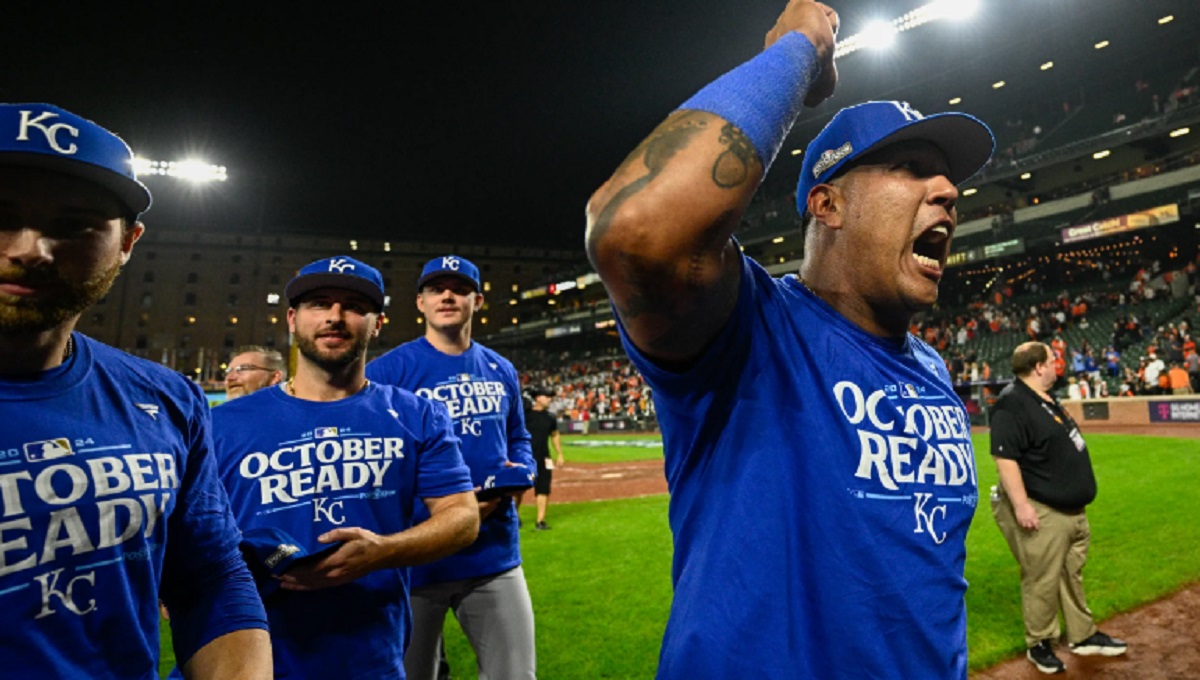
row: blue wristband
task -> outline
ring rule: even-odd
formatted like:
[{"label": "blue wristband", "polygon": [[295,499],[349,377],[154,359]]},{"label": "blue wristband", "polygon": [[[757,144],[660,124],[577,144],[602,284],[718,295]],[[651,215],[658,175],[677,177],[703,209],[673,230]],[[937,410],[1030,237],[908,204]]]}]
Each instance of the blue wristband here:
[{"label": "blue wristband", "polygon": [[815,48],[807,37],[797,32],[790,32],[754,58],[732,70],[706,86],[681,105],[680,109],[705,111],[719,116],[737,127],[753,144],[766,170],[772,163],[792,125],[799,115],[807,92],[819,76],[820,68]]}]

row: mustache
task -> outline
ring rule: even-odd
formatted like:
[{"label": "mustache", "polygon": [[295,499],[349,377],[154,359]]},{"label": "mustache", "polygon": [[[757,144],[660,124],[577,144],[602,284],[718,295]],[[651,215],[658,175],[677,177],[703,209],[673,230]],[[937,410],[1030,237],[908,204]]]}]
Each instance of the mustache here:
[{"label": "mustache", "polygon": [[16,264],[0,267],[0,279],[6,282],[39,287],[44,287],[48,286],[63,287],[69,284],[55,269],[47,267],[29,268]]}]

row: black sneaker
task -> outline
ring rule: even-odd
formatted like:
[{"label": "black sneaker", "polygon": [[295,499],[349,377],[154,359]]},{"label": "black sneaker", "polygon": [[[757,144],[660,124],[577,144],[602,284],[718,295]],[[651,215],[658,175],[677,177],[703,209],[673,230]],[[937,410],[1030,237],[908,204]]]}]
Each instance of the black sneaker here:
[{"label": "black sneaker", "polygon": [[540,530],[546,530],[550,528],[544,521],[536,522],[535,529]]},{"label": "black sneaker", "polygon": [[1036,667],[1041,672],[1047,674],[1055,674],[1065,672],[1065,666],[1061,660],[1055,655],[1049,640],[1043,640],[1027,650],[1027,657]]},{"label": "black sneaker", "polygon": [[1070,644],[1070,650],[1077,655],[1089,655],[1118,656],[1126,653],[1128,645],[1124,640],[1113,638],[1102,632],[1098,631],[1091,636],[1081,642]]}]

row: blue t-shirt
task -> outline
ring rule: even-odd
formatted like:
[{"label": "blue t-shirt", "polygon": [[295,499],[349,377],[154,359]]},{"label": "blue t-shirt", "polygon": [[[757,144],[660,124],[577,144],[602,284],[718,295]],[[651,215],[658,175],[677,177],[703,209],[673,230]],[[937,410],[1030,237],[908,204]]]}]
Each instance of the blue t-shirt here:
[{"label": "blue t-shirt", "polygon": [[[213,409],[214,444],[220,476],[242,530],[271,526],[285,531],[309,554],[326,548],[316,537],[335,528],[360,527],[385,536],[400,532],[414,525],[413,509],[424,498],[439,498],[473,489],[445,411],[403,390],[374,382],[353,396],[333,402],[314,402],[288,396],[279,388],[266,388]],[[276,591],[265,598],[272,638],[275,678],[404,678],[402,657],[411,632],[407,569],[380,569],[342,586],[313,591]]]},{"label": "blue t-shirt", "polygon": [[158,679],[160,593],[171,609],[175,653],[182,663],[207,642],[238,629],[267,628],[263,609],[237,546],[240,537],[212,462],[208,404],[199,388],[176,373],[74,333],[75,353],[61,366],[28,378],[0,377],[0,511],[0,675],[6,678]]},{"label": "blue t-shirt", "polygon": [[932,679],[967,678],[965,536],[977,502],[977,486],[967,413],[952,387],[942,358],[912,335],[900,343],[872,336],[854,325],[806,289],[794,276],[775,280],[756,263],[744,257],[739,298],[729,322],[695,366],[681,373],[662,370],[637,351],[622,330],[626,350],[651,386],[664,439],[665,469],[671,494],[669,515],[674,538],[674,597],[660,657],[659,678],[859,678]]},{"label": "blue t-shirt", "polygon": [[[390,350],[367,365],[367,376],[378,383],[396,385],[444,405],[454,423],[454,430],[461,440],[461,449],[476,488],[484,486],[486,480],[508,461],[524,466],[535,474],[530,436],[526,429],[517,373],[510,361],[474,341],[467,351],[458,356],[441,353],[423,337]],[[471,546],[442,560],[412,568],[413,586],[486,576],[510,570],[521,564],[516,507],[510,500],[506,500],[481,523],[478,539]],[[423,508],[417,508],[418,518],[428,516]]]}]

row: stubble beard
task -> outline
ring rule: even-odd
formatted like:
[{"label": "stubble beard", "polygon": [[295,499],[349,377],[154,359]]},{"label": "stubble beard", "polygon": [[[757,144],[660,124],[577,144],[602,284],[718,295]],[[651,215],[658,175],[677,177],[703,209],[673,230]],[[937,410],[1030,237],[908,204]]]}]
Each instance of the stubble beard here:
[{"label": "stubble beard", "polygon": [[60,326],[103,299],[109,292],[122,267],[120,259],[116,257],[109,267],[80,282],[69,281],[57,270],[51,267],[43,267],[30,270],[20,266],[12,266],[0,271],[0,277],[47,290],[46,295],[30,297],[14,296],[0,293],[0,333],[15,334],[44,332]]},{"label": "stubble beard", "polygon": [[334,372],[359,361],[366,351],[370,338],[366,335],[356,338],[350,346],[340,352],[320,349],[317,345],[315,336],[297,335],[296,340],[299,353],[311,362],[327,372]]}]

